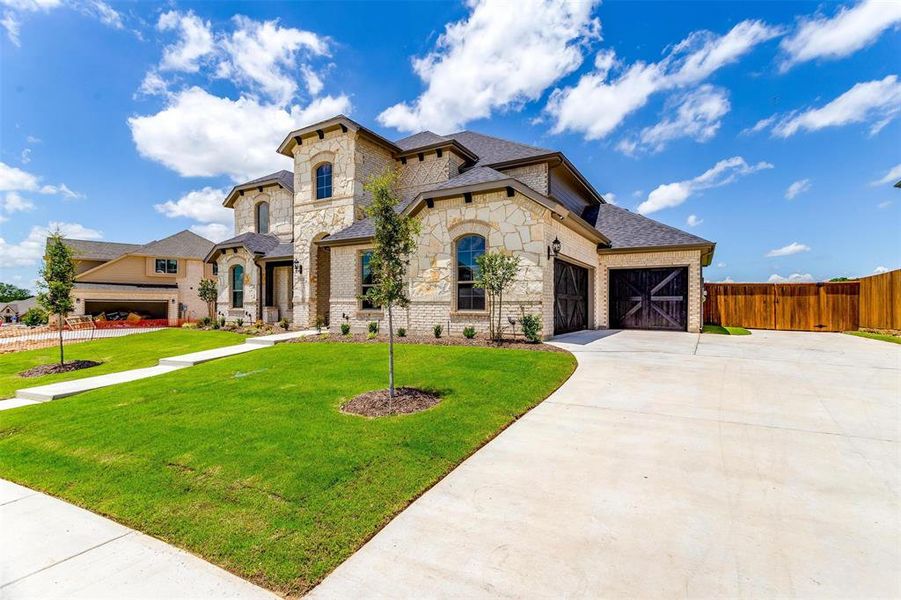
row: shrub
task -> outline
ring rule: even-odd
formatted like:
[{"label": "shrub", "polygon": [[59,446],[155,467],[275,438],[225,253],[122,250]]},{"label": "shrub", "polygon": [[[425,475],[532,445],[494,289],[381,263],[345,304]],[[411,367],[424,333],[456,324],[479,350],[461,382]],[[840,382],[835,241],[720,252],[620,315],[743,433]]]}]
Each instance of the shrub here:
[{"label": "shrub", "polygon": [[537,315],[523,313],[520,321],[523,334],[528,341],[532,343],[538,343],[540,340],[540,334],[542,327],[541,318]]},{"label": "shrub", "polygon": [[348,323],[342,323],[340,327],[341,333],[341,334],[345,336],[349,335],[351,327]]},{"label": "shrub", "polygon": [[283,328],[286,332],[287,331],[289,327],[289,323],[286,318],[282,318],[279,322],[279,326]]},{"label": "shrub", "polygon": [[218,321],[212,323],[211,328],[212,329],[216,330],[220,329],[220,326]]},{"label": "shrub", "polygon": [[209,317],[208,316],[201,318],[199,321],[199,326],[204,327],[208,327],[211,325],[212,321],[213,320]]},{"label": "shrub", "polygon": [[377,335],[379,330],[379,326],[378,322],[374,321],[370,321],[368,325],[368,330],[370,334],[374,334]]},{"label": "shrub", "polygon": [[223,327],[224,326],[226,322],[226,318],[223,316],[221,316],[218,321],[219,327]]},{"label": "shrub", "polygon": [[242,318],[237,318],[235,322],[238,327],[242,327],[244,323],[244,319]]},{"label": "shrub", "polygon": [[463,333],[464,337],[468,339],[472,339],[476,336],[476,332],[475,328],[471,326],[468,326],[463,329]]},{"label": "shrub", "polygon": [[196,329],[199,325],[195,322],[187,322],[182,324],[181,328],[184,329]]},{"label": "shrub", "polygon": [[315,325],[317,330],[317,333],[321,333],[324,323],[323,319],[321,317],[317,317]]},{"label": "shrub", "polygon": [[397,333],[399,337],[406,337],[407,332],[406,328],[400,327],[402,328],[398,328]]},{"label": "shrub", "polygon": [[443,330],[443,326],[441,325],[435,325],[433,328],[433,332],[434,336],[436,339],[441,337]]},{"label": "shrub", "polygon": [[375,339],[377,336],[377,332],[370,331],[367,335],[367,339]]},{"label": "shrub", "polygon": [[32,327],[47,324],[48,320],[48,315],[46,311],[39,307],[32,307],[22,315],[21,322],[28,326]]}]

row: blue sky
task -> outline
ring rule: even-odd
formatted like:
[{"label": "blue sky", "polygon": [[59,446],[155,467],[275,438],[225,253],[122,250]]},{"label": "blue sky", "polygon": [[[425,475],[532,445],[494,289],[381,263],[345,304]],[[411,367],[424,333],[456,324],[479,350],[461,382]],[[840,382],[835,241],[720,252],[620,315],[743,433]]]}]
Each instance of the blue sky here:
[{"label": "blue sky", "polygon": [[860,276],[901,265],[901,190],[891,187],[901,176],[901,3],[711,2],[692,3],[618,2],[570,4],[539,0],[514,4],[471,0],[465,3],[105,2],[98,0],[0,0],[0,279],[29,288],[36,276],[46,230],[59,226],[69,236],[142,243],[188,228],[218,240],[230,234],[230,214],[218,205],[233,183],[290,166],[274,150],[289,129],[342,112],[392,139],[423,128],[445,133],[465,128],[564,151],[609,200],[718,243],[715,260],[704,276],[710,281],[821,280],[836,276]]}]

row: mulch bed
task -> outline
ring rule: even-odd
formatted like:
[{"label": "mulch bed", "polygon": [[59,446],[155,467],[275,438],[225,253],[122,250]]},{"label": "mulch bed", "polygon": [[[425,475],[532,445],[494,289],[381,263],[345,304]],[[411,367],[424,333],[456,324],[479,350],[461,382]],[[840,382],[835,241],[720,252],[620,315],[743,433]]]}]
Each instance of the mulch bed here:
[{"label": "mulch bed", "polygon": [[40,365],[19,373],[20,377],[36,377],[45,375],[63,373],[97,366],[103,363],[87,360],[76,360],[67,362],[62,365],[57,363],[55,364]]},{"label": "mulch bed", "polygon": [[410,387],[400,387],[395,389],[395,396],[389,409],[389,393],[387,389],[366,392],[346,402],[340,409],[344,412],[369,417],[375,417],[414,413],[426,410],[440,402],[439,396],[433,393]]},{"label": "mulch bed", "polygon": [[[462,346],[528,350],[533,351],[567,352],[563,349],[543,343],[532,343],[522,339],[511,340],[507,339],[498,344],[479,336],[473,339],[457,336],[436,338],[428,335],[409,335],[401,338],[395,334],[394,338],[395,344],[420,344],[450,346]],[[345,336],[340,334],[323,332],[322,334],[306,336],[292,340],[291,343],[329,342],[352,343],[388,343],[388,334],[379,334],[376,338],[369,339],[367,334],[355,333]]]}]

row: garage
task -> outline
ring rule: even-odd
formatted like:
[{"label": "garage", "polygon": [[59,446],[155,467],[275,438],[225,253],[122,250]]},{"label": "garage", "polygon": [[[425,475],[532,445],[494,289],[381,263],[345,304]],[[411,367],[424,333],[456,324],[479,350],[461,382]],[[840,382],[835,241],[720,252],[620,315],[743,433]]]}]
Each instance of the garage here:
[{"label": "garage", "polygon": [[120,315],[132,313],[140,315],[143,319],[168,319],[168,305],[167,301],[123,300],[85,300],[85,314],[96,317],[101,314],[114,320]]},{"label": "garage", "polygon": [[663,268],[629,269],[613,269],[609,271],[610,287],[610,323],[612,328],[621,329],[642,329],[687,331],[688,311],[688,269],[684,267],[668,267]]},{"label": "garage", "polygon": [[556,258],[554,265],[554,331],[555,335],[581,330],[588,328],[588,269]]}]

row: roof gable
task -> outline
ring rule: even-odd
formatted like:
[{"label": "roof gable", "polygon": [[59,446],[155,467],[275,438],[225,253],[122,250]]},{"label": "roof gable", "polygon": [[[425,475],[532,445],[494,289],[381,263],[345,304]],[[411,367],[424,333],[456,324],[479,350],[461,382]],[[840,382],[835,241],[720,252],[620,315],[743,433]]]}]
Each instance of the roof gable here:
[{"label": "roof gable", "polygon": [[141,247],[141,244],[135,244],[111,242],[64,238],[65,245],[72,249],[74,256],[78,260],[109,261],[136,250]]},{"label": "roof gable", "polygon": [[273,185],[277,185],[285,189],[293,194],[294,190],[294,176],[291,171],[281,170],[240,184],[233,187],[224,200],[223,205],[228,208],[231,208],[238,196],[242,195],[242,192],[258,187]]},{"label": "roof gable", "polygon": [[136,250],[132,254],[148,256],[160,256],[186,258],[202,260],[212,248],[215,243],[188,230],[184,230],[165,238],[148,243]]}]

